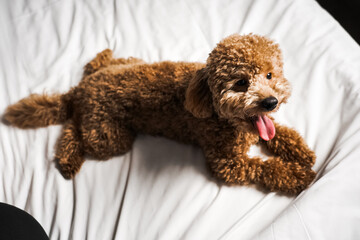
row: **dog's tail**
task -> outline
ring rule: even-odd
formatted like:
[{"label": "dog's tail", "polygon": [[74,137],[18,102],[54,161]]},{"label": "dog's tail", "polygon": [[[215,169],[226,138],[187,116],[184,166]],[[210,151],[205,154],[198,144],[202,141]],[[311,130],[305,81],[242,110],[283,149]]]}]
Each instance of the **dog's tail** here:
[{"label": "dog's tail", "polygon": [[50,125],[56,124],[60,124],[64,123],[67,118],[69,118],[69,108],[68,104],[67,95],[59,95],[61,94],[49,95],[44,94],[42,95],[37,94],[33,94],[6,108],[3,118],[3,121],[6,123],[23,129],[30,128],[44,127]]}]

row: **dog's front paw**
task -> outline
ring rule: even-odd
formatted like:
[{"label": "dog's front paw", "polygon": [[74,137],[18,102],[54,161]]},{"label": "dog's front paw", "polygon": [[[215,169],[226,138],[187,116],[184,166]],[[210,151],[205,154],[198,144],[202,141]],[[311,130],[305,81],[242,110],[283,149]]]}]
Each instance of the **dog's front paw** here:
[{"label": "dog's front paw", "polygon": [[294,130],[293,129],[278,125],[276,125],[276,129],[277,133],[273,139],[265,143],[270,151],[271,151],[276,155],[281,157],[284,161],[291,162],[296,162],[303,166],[310,167],[314,165],[316,158],[315,154],[307,145],[305,141],[301,136],[301,135]]},{"label": "dog's front paw", "polygon": [[314,152],[306,147],[303,149],[299,150],[298,159],[298,163],[304,166],[310,167],[310,168],[314,165],[316,160],[316,156]]},{"label": "dog's front paw", "polygon": [[311,150],[309,148],[305,143],[301,144],[297,144],[286,146],[286,144],[283,144],[288,148],[283,150],[283,152],[280,156],[286,161],[292,162],[296,162],[303,166],[312,168],[311,167],[315,164],[316,158],[316,157],[315,153]]},{"label": "dog's front paw", "polygon": [[316,174],[310,167],[304,166],[296,162],[285,162],[278,158],[272,158],[265,162],[262,174],[261,183],[265,188],[271,191],[279,192],[287,194],[298,194],[308,187],[315,178]]}]

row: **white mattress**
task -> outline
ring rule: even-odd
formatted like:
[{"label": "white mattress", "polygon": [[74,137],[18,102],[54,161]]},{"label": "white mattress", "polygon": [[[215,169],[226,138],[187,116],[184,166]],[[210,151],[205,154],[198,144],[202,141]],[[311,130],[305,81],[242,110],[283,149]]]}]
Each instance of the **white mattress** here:
[{"label": "white mattress", "polygon": [[[298,197],[287,197],[272,193],[263,193],[252,187],[228,187],[215,184],[206,170],[204,158],[200,150],[165,139],[139,135],[132,152],[103,162],[89,159],[74,180],[65,180],[54,166],[54,147],[62,126],[55,126],[34,130],[19,130],[0,123],[0,201],[14,205],[28,212],[38,220],[51,239],[286,239],[360,239],[360,61],[360,48],[332,17],[313,0],[219,0],[151,1],[129,0],[117,1],[87,0],[32,0],[0,1],[0,114],[10,104],[32,93],[53,92],[65,92],[80,81],[83,66],[101,50],[111,48],[117,57],[138,57],[150,62],[165,60],[205,61],[208,54],[218,41],[232,33],[255,33],[265,35],[279,42],[284,54],[285,74],[292,84],[293,93],[288,104],[283,106],[275,116],[278,121],[299,130],[318,157],[314,169],[319,172],[316,182]],[[258,154],[259,149],[253,149],[253,154]]]}]

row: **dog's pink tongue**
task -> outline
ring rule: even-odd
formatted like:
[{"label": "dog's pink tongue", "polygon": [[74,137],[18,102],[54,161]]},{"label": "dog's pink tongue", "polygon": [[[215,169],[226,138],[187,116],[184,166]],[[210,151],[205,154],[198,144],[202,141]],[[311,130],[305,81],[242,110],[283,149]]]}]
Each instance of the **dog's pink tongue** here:
[{"label": "dog's pink tongue", "polygon": [[275,135],[275,128],[273,123],[271,119],[265,115],[259,115],[255,121],[255,126],[256,126],[260,136],[263,140],[268,141],[272,139]]}]

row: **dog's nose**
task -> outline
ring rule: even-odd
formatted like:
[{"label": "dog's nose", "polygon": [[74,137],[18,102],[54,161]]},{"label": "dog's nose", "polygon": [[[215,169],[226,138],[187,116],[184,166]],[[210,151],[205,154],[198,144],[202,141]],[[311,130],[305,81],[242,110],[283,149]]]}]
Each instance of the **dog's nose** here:
[{"label": "dog's nose", "polygon": [[274,97],[268,97],[268,98],[263,99],[261,103],[262,107],[269,111],[270,111],[276,108],[277,104],[278,104],[278,100]]}]

